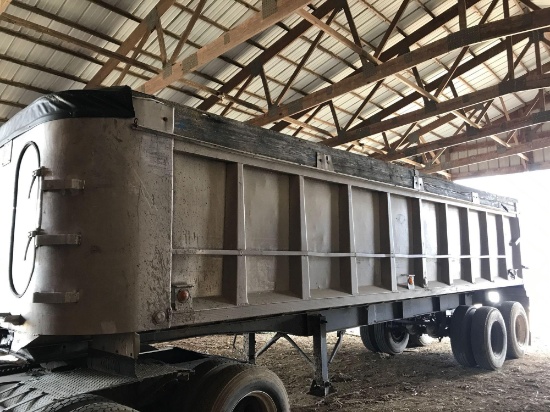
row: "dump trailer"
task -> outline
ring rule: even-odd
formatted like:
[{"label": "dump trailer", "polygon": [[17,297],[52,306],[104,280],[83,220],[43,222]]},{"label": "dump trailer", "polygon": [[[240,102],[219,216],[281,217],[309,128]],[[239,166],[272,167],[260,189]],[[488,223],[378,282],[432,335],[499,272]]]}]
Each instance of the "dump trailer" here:
[{"label": "dump trailer", "polygon": [[[498,369],[507,357],[521,357],[529,338],[528,315],[529,302],[524,285],[517,203],[512,199],[474,190],[407,168],[255,127],[121,88],[61,92],[40,98],[0,127],[0,351],[17,360],[0,362],[0,411],[289,411],[288,397],[278,376],[255,364],[255,358],[281,337],[294,344],[293,335],[313,337],[313,357],[301,353],[314,369],[310,393],[323,396],[335,389],[330,381],[329,364],[338,349],[346,329],[359,326],[367,349],[397,355],[411,342],[427,335],[439,338],[449,335],[456,360],[464,366]],[[245,360],[228,359],[177,348],[157,349],[153,344],[216,334],[244,335],[247,355]],[[256,348],[256,333],[275,333],[263,348]],[[326,348],[328,332],[339,332],[336,348]]]}]

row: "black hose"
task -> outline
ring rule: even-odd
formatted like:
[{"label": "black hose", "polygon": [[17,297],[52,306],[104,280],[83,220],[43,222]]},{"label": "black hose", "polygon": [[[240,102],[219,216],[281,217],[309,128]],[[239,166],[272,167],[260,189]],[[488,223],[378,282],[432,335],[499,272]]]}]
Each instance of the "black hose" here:
[{"label": "black hose", "polygon": [[[17,210],[17,206],[19,186],[19,178],[21,163],[26,152],[31,146],[35,149],[38,160],[39,168],[41,163],[40,152],[36,143],[31,141],[25,145],[20,153],[16,166],[14,188],[14,193],[12,217],[12,221],[10,241],[9,270],[9,281],[11,290],[14,295],[18,297],[22,297],[28,288],[34,272],[35,264],[35,259],[33,258],[32,266],[28,281],[23,291],[20,294],[15,287],[13,279],[13,258],[14,250],[15,228]],[[40,193],[39,196],[39,218],[38,229],[40,229],[41,223],[40,225],[41,218],[42,198]]]}]

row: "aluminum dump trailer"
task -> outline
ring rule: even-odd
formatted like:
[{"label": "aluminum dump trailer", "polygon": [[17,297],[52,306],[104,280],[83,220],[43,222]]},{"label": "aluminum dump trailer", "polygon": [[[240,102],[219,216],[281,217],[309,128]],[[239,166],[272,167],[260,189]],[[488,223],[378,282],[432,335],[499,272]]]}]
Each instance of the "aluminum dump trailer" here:
[{"label": "aluminum dump trailer", "polygon": [[[502,300],[521,302],[528,311],[520,249],[520,233],[516,200],[473,190],[409,169],[258,128],[135,93],[124,87],[99,90],[64,92],[42,98],[18,114],[0,130],[0,348],[33,363],[87,361],[86,373],[114,372],[152,378],[156,372],[138,373],[143,345],[201,335],[228,333],[248,335],[250,361],[255,357],[254,332],[269,332],[314,336],[315,376],[311,392],[325,394],[330,390],[325,333],[357,326],[382,324],[441,337],[449,333],[450,312],[461,305],[488,304],[487,292],[499,292]],[[170,373],[192,371],[199,355],[170,362],[149,348],[147,357],[163,358]]]}]

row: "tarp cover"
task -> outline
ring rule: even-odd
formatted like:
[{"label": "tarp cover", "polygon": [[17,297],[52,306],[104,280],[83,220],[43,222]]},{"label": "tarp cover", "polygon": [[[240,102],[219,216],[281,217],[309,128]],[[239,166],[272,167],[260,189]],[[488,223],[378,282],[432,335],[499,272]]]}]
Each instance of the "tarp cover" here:
[{"label": "tarp cover", "polygon": [[131,118],[135,116],[132,100],[132,89],[127,86],[90,90],[71,90],[51,94],[41,97],[15,115],[0,128],[0,146],[40,124],[54,120],[70,118]]}]

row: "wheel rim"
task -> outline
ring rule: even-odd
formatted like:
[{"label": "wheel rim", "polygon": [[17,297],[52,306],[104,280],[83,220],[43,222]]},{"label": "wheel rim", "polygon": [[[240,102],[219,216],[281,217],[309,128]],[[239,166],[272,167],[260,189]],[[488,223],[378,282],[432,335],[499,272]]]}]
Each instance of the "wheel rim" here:
[{"label": "wheel rim", "polygon": [[504,349],[505,351],[506,342],[504,338],[505,334],[505,331],[500,323],[496,322],[492,325],[490,332],[490,341],[491,347],[493,351],[497,356],[503,353]]},{"label": "wheel rim", "polygon": [[405,338],[407,333],[406,330],[405,330],[401,328],[395,328],[395,327],[390,330],[390,334],[392,338],[395,342],[402,342]]},{"label": "wheel rim", "polygon": [[239,401],[233,412],[277,412],[277,407],[273,399],[266,393],[262,391],[253,391],[248,394]]}]

